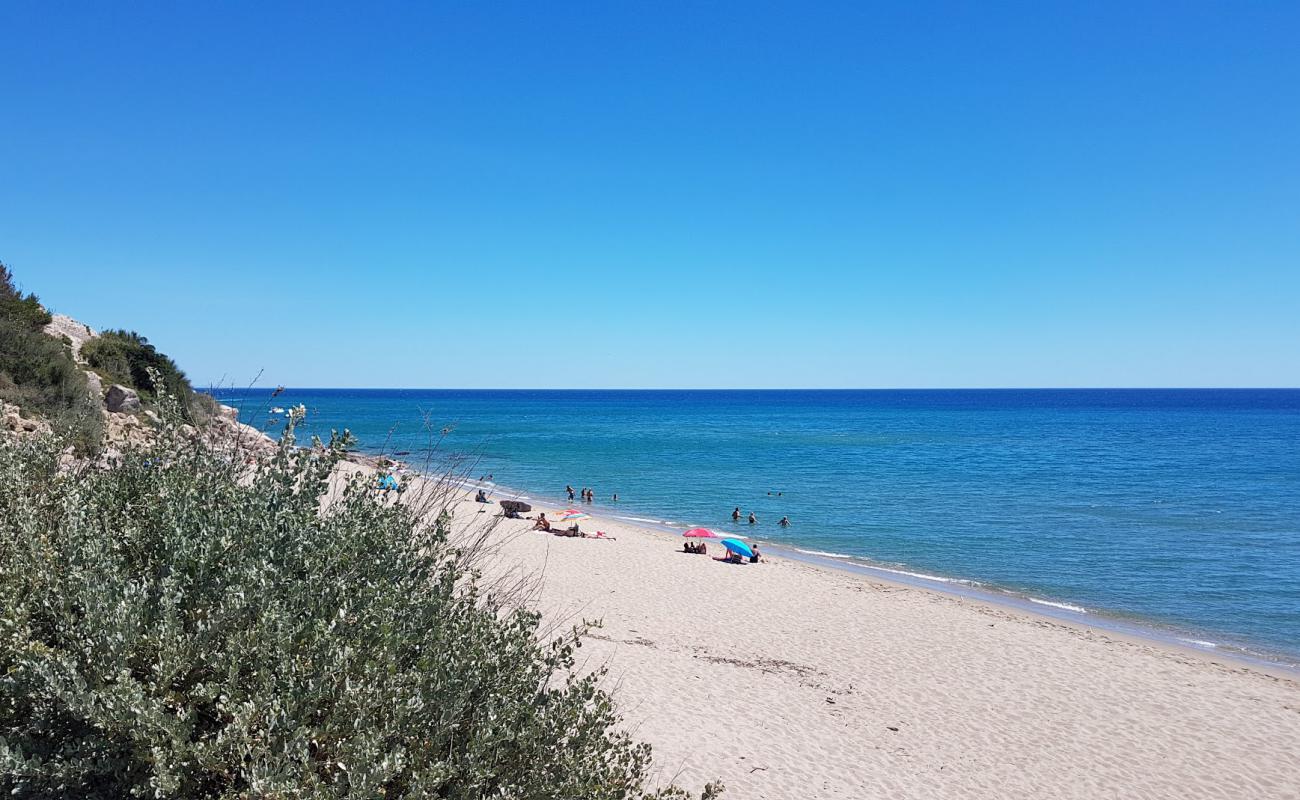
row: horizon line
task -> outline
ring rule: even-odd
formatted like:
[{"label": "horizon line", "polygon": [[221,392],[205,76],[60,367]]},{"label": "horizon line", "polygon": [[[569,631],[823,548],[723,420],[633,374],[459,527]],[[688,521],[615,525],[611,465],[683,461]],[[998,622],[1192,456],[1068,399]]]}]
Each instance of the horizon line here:
[{"label": "horizon line", "polygon": [[923,392],[982,391],[1300,391],[1300,386],[1061,386],[885,387],[594,387],[579,388],[543,387],[367,386],[216,386],[210,385],[198,391],[272,391],[282,387],[285,391],[330,390],[373,391],[432,391],[559,392],[611,391],[678,392],[774,392],[793,391],[816,392]]}]

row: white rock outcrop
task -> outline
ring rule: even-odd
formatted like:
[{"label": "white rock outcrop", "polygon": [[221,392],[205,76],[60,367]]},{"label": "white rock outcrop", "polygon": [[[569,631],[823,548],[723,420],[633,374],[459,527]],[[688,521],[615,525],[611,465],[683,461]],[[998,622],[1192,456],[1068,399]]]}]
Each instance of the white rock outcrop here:
[{"label": "white rock outcrop", "polygon": [[44,331],[47,335],[57,339],[64,337],[71,341],[72,355],[77,362],[83,364],[85,363],[81,356],[81,347],[88,341],[98,335],[91,327],[63,314],[54,314],[52,321],[45,326]]}]

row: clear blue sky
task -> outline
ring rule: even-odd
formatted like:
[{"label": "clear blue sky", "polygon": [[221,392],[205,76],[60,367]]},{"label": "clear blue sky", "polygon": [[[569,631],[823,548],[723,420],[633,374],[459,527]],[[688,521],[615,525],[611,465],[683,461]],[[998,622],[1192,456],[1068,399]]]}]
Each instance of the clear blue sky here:
[{"label": "clear blue sky", "polygon": [[1300,386],[1300,3],[1107,2],[1103,3],[361,3],[0,3],[0,258],[53,307],[99,327],[134,327],[176,358],[197,382],[251,380],[300,386],[641,387]]}]

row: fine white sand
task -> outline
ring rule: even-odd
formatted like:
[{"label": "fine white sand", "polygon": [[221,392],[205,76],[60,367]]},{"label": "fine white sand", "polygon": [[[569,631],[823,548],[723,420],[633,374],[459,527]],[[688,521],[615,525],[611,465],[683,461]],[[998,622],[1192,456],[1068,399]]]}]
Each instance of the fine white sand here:
[{"label": "fine white sand", "polygon": [[[491,573],[534,576],[536,605],[555,626],[592,618],[602,623],[580,650],[585,668],[604,666],[629,730],[653,745],[659,780],[696,788],[720,778],[733,798],[1300,798],[1300,684],[1295,677],[967,599],[781,559],[737,566],[681,552],[682,538],[606,519],[583,520],[583,531],[603,531],[617,541],[560,537],[530,531],[531,520],[502,521]],[[454,507],[457,526],[474,526],[500,510],[466,501]]]}]

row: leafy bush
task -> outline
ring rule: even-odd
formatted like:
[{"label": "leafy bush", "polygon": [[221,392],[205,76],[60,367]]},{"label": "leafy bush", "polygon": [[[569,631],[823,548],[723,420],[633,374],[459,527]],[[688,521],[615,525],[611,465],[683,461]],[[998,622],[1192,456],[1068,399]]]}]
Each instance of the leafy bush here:
[{"label": "leafy bush", "polygon": [[[294,449],[291,422],[275,459],[246,468],[243,458],[185,443],[169,424],[154,451],[129,453],[115,469],[61,474],[57,442],[0,442],[0,789],[25,797],[325,798],[399,796],[457,798],[643,798],[650,751],[618,731],[610,697],[598,688],[598,676],[573,672],[578,633],[540,645],[536,613],[510,607],[476,583],[467,551],[452,546],[445,507],[388,506],[356,481],[323,508],[319,499],[348,440],[346,433],[322,448]],[[686,797],[676,788],[654,797]]]},{"label": "leafy bush", "polygon": [[23,296],[14,286],[10,270],[0,263],[0,398],[20,406],[24,411],[44,416],[82,452],[92,452],[98,448],[102,433],[102,422],[97,401],[90,396],[85,375],[73,360],[68,346],[44,333],[42,327],[52,319],[33,294]]},{"label": "leafy bush", "polygon": [[185,397],[192,389],[184,374],[171,358],[161,353],[144,337],[133,331],[106,331],[83,345],[82,354],[90,366],[112,383],[119,383],[134,388],[143,395],[154,397],[155,391],[149,371],[154,369],[164,382],[167,393],[176,397]]},{"label": "leafy bush", "polygon": [[144,337],[133,331],[107,331],[82,345],[81,353],[91,367],[110,383],[118,383],[134,388],[144,400],[152,402],[158,393],[150,374],[151,370],[158,375],[167,394],[185,400],[184,407],[187,420],[194,422],[202,422],[215,411],[215,402],[209,403],[210,397],[196,393],[185,375],[172,359],[159,351]]}]

